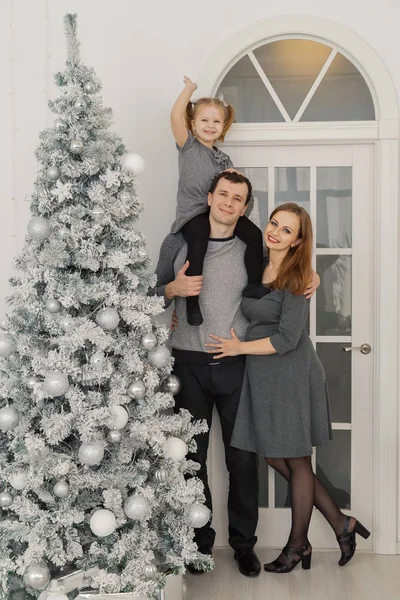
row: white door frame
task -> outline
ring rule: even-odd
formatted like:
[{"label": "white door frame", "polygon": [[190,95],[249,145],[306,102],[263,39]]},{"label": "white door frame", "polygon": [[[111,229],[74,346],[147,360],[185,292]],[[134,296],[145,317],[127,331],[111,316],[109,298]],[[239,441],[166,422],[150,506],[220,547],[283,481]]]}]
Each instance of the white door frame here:
[{"label": "white door frame", "polygon": [[385,65],[373,49],[353,31],[336,22],[309,16],[282,16],[258,22],[236,34],[224,43],[211,58],[206,67],[196,96],[214,96],[222,79],[232,66],[251,49],[270,41],[291,38],[311,39],[328,45],[333,44],[359,69],[369,86],[374,102],[377,120],[373,122],[275,123],[235,124],[227,136],[228,144],[269,144],[318,143],[373,142],[376,147],[375,157],[374,240],[374,270],[375,280],[374,315],[375,348],[374,373],[375,389],[373,446],[374,450],[374,521],[373,526],[374,552],[381,554],[396,554],[400,549],[400,480],[398,453],[400,423],[398,390],[400,381],[399,344],[399,117],[398,99],[392,79]]}]

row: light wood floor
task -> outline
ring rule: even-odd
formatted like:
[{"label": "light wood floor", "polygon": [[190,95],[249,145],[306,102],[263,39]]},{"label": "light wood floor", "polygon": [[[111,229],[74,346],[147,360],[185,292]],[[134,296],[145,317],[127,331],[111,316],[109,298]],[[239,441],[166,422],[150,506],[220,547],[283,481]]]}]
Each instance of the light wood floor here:
[{"label": "light wood floor", "polygon": [[[260,576],[253,578],[247,578],[239,573],[231,550],[215,550],[214,555],[216,565],[213,572],[200,575],[187,574],[185,600],[400,600],[400,556],[387,556],[358,553],[346,567],[338,567],[339,552],[313,552],[311,571],[303,571],[300,564],[290,574],[282,575],[268,574],[262,570]],[[278,555],[276,550],[259,550],[258,555],[262,563],[271,561]]]}]

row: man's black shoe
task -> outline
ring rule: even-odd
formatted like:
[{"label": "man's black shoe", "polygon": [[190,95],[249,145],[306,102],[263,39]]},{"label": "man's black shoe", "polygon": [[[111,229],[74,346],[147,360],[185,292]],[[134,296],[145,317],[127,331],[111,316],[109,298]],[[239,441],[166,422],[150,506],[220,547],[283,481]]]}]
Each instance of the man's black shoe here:
[{"label": "man's black shoe", "polygon": [[[195,574],[201,574],[205,573],[205,571],[196,567],[194,564],[190,563],[187,565],[187,569],[190,573]],[[210,547],[206,546],[201,546],[200,545],[199,550],[200,553],[205,555],[212,556],[212,550]]]},{"label": "man's black shoe", "polygon": [[242,548],[244,549],[236,550],[234,557],[238,561],[239,571],[244,575],[249,577],[254,576],[259,576],[261,569],[261,565],[259,560],[253,549],[247,548]]}]

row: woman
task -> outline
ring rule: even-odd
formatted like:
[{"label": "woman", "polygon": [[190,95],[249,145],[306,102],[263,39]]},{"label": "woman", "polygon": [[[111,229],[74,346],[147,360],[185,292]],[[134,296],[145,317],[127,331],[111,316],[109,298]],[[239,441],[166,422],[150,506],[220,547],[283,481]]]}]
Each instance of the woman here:
[{"label": "woman", "polygon": [[354,556],[356,532],[366,538],[371,534],[355,518],[344,515],[313,472],[311,464],[312,447],[327,443],[332,436],[330,414],[325,374],[305,328],[309,305],[304,293],[312,273],[312,227],[309,215],[303,208],[293,203],[286,203],[274,209],[264,233],[264,240],[269,252],[269,260],[263,274],[263,289],[254,294],[255,298],[243,298],[242,311],[250,322],[245,341],[240,341],[232,328],[232,338],[226,339],[213,335],[214,342],[206,344],[216,358],[246,354],[246,375],[231,443],[235,447],[257,453],[290,483],[292,512],[292,526],[287,544],[275,561],[263,566],[266,571],[276,573],[288,573],[301,561],[304,569],[310,569],[312,548],[308,538],[309,525],[314,504],[320,510],[335,532],[342,553],[339,565],[345,565]]}]

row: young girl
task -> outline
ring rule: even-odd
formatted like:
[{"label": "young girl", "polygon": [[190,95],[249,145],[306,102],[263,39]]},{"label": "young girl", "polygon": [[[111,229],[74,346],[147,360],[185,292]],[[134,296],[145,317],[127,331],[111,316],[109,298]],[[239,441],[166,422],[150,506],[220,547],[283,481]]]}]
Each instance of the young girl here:
[{"label": "young girl", "polygon": [[[187,259],[190,263],[185,275],[197,276],[202,274],[204,258],[207,251],[210,229],[208,213],[207,198],[212,181],[218,173],[233,167],[232,162],[229,157],[214,145],[216,141],[224,141],[225,136],[234,120],[234,110],[230,105],[217,98],[201,98],[194,105],[189,100],[198,86],[188,78],[184,77],[185,86],[172,108],[171,117],[171,128],[176,141],[179,154],[179,176],[176,217],[171,229],[172,233],[182,232],[187,244]],[[247,217],[240,217],[234,233],[247,245],[244,258],[249,285],[244,289],[248,292],[260,284],[262,265],[262,233]],[[198,295],[186,298],[188,324],[198,326],[203,322]]]},{"label": "young girl", "polygon": [[226,339],[211,334],[215,342],[207,344],[216,358],[246,354],[246,373],[231,443],[234,447],[257,453],[290,483],[291,496],[292,526],[287,544],[275,561],[264,566],[265,571],[276,573],[288,573],[301,561],[304,569],[310,569],[312,549],[307,537],[313,506],[318,508],[334,530],[342,553],[339,565],[345,565],[353,557],[356,546],[355,537],[357,533],[366,538],[371,534],[353,517],[345,516],[319,480],[313,473],[311,463],[312,447],[327,443],[331,437],[331,421],[324,369],[305,330],[308,308],[308,302],[303,294],[311,278],[312,230],[310,217],[304,209],[293,203],[288,203],[275,208],[264,233],[264,240],[269,252],[269,261],[263,273],[264,297],[259,294],[243,299],[242,310],[249,323],[245,341],[241,343],[232,329],[232,338]]}]

